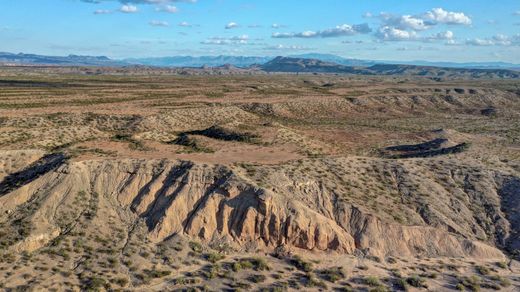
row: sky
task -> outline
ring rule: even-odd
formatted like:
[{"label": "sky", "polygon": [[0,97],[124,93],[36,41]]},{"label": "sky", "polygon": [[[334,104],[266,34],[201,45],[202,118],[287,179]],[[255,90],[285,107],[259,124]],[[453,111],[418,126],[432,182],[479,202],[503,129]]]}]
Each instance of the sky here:
[{"label": "sky", "polygon": [[520,0],[366,0],[362,1],[340,0],[155,0],[0,0],[0,52],[54,55],[101,55],[113,58],[178,56],[227,55],[260,56],[294,55],[308,53],[332,54],[348,58],[379,60],[410,61],[415,60],[465,62],[499,61],[520,63]]}]

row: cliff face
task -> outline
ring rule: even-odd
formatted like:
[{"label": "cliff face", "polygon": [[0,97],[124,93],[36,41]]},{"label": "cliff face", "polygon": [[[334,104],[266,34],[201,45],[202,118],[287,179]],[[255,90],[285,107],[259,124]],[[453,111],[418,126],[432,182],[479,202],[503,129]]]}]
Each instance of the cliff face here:
[{"label": "cliff face", "polygon": [[[108,219],[128,231],[137,220],[144,220],[148,229],[148,239],[157,243],[175,234],[181,234],[207,241],[225,241],[239,248],[250,248],[271,250],[279,246],[286,246],[314,250],[353,253],[357,250],[376,256],[459,256],[481,258],[503,258],[502,252],[492,245],[504,248],[518,244],[514,237],[517,219],[515,213],[519,189],[513,186],[519,179],[490,171],[479,181],[466,180],[465,192],[474,197],[469,200],[481,200],[487,207],[488,215],[496,219],[486,231],[500,236],[491,235],[487,238],[479,238],[476,230],[457,230],[465,227],[463,223],[450,222],[440,223],[433,218],[443,218],[445,210],[435,210],[437,204],[432,204],[430,212],[438,215],[423,215],[424,224],[402,224],[371,213],[369,208],[341,197],[334,188],[324,186],[320,181],[292,181],[288,180],[270,181],[271,189],[262,188],[239,171],[227,167],[202,165],[189,162],[161,160],[107,160],[99,161],[66,162],[0,197],[0,207],[3,222],[19,234],[19,221],[26,222],[26,236],[11,240],[11,248],[19,250],[34,250],[46,245],[55,237],[67,232],[81,216],[89,218],[93,230],[105,229]],[[440,203],[455,204],[452,198],[439,196]],[[481,220],[471,212],[466,220]],[[490,186],[494,189],[478,192],[481,188]],[[282,170],[278,170],[277,178],[285,175]],[[489,197],[480,197],[485,192]]]}]

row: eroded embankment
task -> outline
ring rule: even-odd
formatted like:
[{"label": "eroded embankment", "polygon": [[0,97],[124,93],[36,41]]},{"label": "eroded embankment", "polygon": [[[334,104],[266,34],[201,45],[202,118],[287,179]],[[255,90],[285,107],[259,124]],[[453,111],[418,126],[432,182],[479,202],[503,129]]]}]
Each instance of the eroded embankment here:
[{"label": "eroded embankment", "polygon": [[[502,252],[490,245],[475,240],[471,237],[429,226],[408,226],[380,219],[363,208],[342,199],[338,194],[318,186],[303,190],[296,188],[286,191],[272,181],[275,191],[258,187],[256,183],[226,167],[194,164],[190,162],[159,160],[104,160],[66,163],[35,178],[2,196],[0,200],[4,223],[12,227],[14,232],[22,235],[12,239],[8,244],[16,250],[35,250],[45,245],[55,237],[66,231],[78,216],[96,208],[92,224],[104,225],[104,216],[118,216],[122,225],[130,226],[137,220],[145,220],[151,241],[159,242],[175,234],[183,234],[207,241],[224,240],[238,247],[251,247],[263,249],[271,249],[282,245],[314,250],[330,250],[352,254],[356,250],[379,256],[395,255],[404,256],[458,256],[482,258],[502,258]],[[506,193],[511,201],[511,180],[500,177],[497,181],[498,192]],[[71,206],[78,203],[78,196],[90,203],[64,218],[62,214],[73,211]],[[504,242],[512,239],[503,238]]]}]

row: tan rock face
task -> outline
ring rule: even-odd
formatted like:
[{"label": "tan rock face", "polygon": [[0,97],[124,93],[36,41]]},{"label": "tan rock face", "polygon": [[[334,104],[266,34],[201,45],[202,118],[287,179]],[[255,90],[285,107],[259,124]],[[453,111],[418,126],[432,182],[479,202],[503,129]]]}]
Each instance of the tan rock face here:
[{"label": "tan rock face", "polygon": [[146,160],[98,161],[75,162],[65,165],[0,198],[0,212],[13,209],[20,217],[22,205],[38,201],[38,210],[25,214],[35,228],[25,241],[16,245],[17,249],[33,250],[43,246],[63,231],[59,226],[59,212],[66,207],[67,200],[82,192],[86,193],[91,202],[95,194],[99,194],[99,202],[94,201],[100,209],[91,224],[104,224],[100,214],[119,214],[120,220],[129,226],[136,220],[144,220],[148,227],[150,240],[159,242],[175,234],[183,234],[207,241],[227,239],[237,247],[242,247],[250,243],[261,249],[273,249],[280,245],[311,250],[353,253],[356,249],[368,254],[382,257],[390,255],[403,256],[454,256],[503,258],[502,252],[489,245],[429,226],[407,226],[382,220],[345,201],[338,200],[334,194],[317,184],[303,182],[290,193],[259,188],[254,183],[225,167],[199,165],[188,162]]}]

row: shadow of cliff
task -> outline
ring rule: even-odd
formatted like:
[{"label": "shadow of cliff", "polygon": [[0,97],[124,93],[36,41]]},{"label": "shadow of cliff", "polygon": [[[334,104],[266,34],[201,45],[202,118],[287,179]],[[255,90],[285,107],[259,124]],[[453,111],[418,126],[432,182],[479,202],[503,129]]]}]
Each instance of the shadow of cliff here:
[{"label": "shadow of cliff", "polygon": [[9,175],[0,183],[0,197],[5,195],[35,180],[45,174],[57,168],[66,162],[68,158],[65,154],[61,153],[53,153],[45,156],[41,158],[27,167],[20,171]]}]

